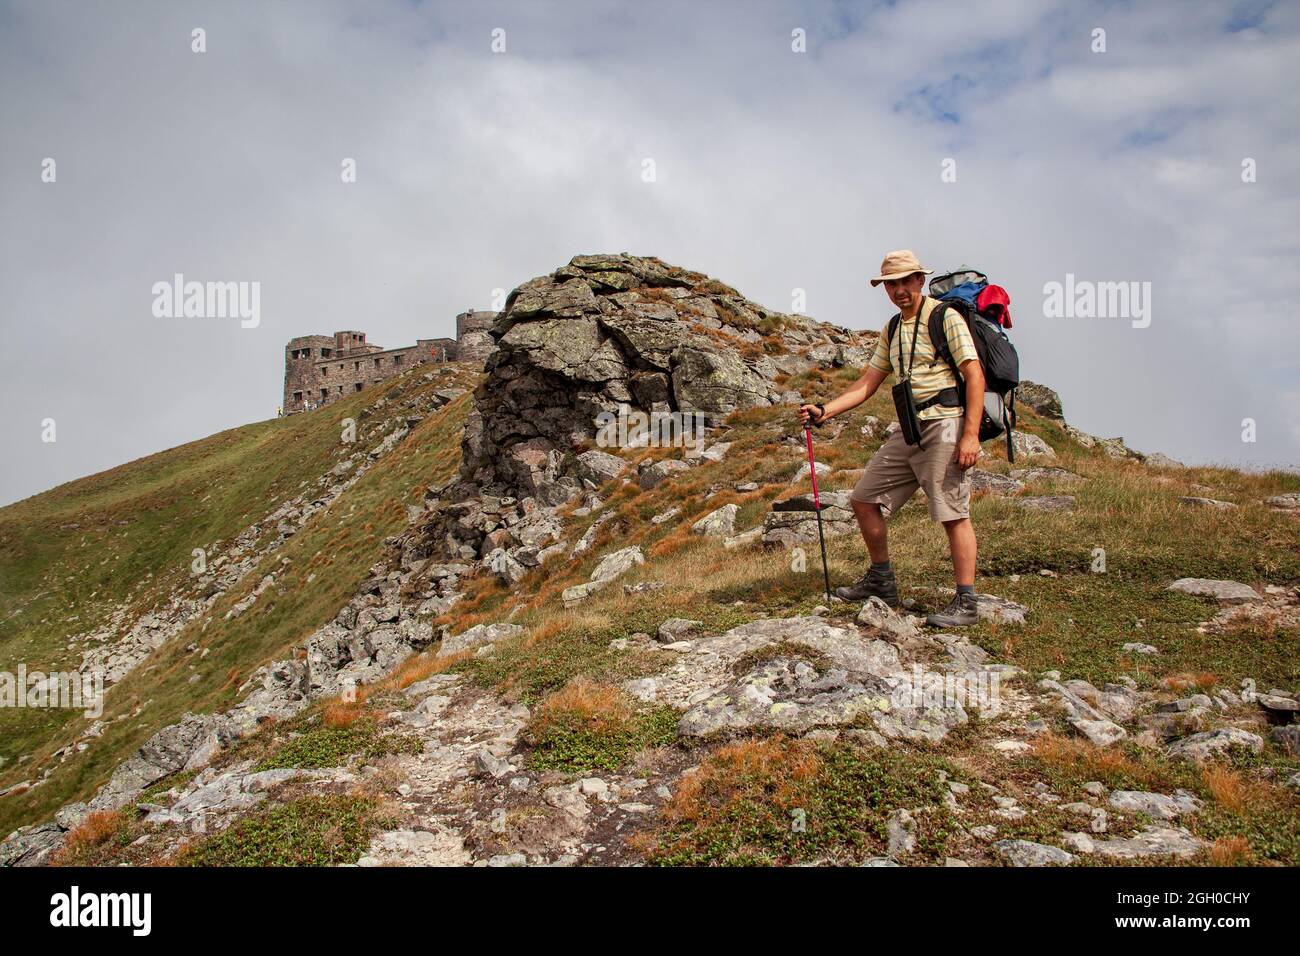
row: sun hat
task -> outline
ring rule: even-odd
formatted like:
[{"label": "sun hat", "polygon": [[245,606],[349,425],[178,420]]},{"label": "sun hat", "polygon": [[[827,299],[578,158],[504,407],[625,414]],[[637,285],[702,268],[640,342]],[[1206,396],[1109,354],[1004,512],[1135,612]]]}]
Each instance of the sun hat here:
[{"label": "sun hat", "polygon": [[912,250],[895,250],[887,253],[882,263],[880,275],[869,280],[873,287],[885,281],[901,279],[914,273],[931,274],[934,270],[924,268]]}]

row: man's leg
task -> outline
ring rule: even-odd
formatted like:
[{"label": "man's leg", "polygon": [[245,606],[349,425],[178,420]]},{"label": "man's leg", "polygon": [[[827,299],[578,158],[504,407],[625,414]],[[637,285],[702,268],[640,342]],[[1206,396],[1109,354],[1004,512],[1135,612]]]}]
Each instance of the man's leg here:
[{"label": "man's leg", "polygon": [[942,522],[948,538],[955,576],[955,582],[958,587],[974,585],[977,559],[977,540],[971,520],[966,518]]},{"label": "man's leg", "polygon": [[907,501],[919,485],[909,462],[909,450],[901,438],[901,433],[895,432],[872,458],[849,499],[871,559],[871,568],[854,584],[836,589],[835,595],[846,601],[861,602],[877,596],[891,606],[897,606],[899,602],[897,584],[889,559],[886,520],[882,509],[887,506],[892,514]]},{"label": "man's leg", "polygon": [[974,589],[977,552],[976,536],[969,515],[970,475],[960,468],[956,460],[956,430],[950,421],[938,420],[925,426],[923,436],[932,442],[921,470],[921,482],[928,496],[932,519],[942,524],[947,534],[956,583],[955,596],[944,610],[927,616],[927,623],[934,627],[948,628],[974,625],[978,621],[977,604]]},{"label": "man's leg", "polygon": [[879,504],[871,502],[864,502],[851,499],[851,504],[872,562],[876,564],[881,564],[889,561],[887,537],[887,525]]}]

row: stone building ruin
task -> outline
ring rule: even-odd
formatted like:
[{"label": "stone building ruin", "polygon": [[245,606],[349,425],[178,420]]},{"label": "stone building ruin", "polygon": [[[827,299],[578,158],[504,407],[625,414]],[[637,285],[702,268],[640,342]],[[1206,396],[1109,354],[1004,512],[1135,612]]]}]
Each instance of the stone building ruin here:
[{"label": "stone building ruin", "polygon": [[366,341],[366,332],[354,330],[337,331],[332,335],[308,335],[292,338],[285,347],[285,369],[282,414],[286,415],[318,408],[398,374],[415,365],[456,361],[484,363],[496,346],[489,332],[499,313],[491,311],[468,310],[456,316],[456,338],[418,339],[414,345],[389,349]]}]

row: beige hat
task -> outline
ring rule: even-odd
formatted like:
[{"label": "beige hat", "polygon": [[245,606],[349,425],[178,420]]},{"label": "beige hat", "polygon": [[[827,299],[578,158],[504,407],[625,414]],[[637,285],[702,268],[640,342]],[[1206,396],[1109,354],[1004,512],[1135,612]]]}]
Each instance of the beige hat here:
[{"label": "beige hat", "polygon": [[924,268],[911,250],[896,250],[887,253],[882,263],[880,275],[870,280],[870,284],[874,287],[885,281],[901,279],[914,273],[931,274],[934,270]]}]

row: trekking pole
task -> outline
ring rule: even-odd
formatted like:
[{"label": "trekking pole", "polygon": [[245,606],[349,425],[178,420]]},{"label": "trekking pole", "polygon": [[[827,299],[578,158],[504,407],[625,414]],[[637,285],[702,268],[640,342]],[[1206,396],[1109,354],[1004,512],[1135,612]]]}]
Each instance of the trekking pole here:
[{"label": "trekking pole", "polygon": [[814,502],[823,568],[825,591],[828,602],[832,600],[831,596],[825,544],[820,502],[810,425],[805,423],[805,436],[811,475]]}]

